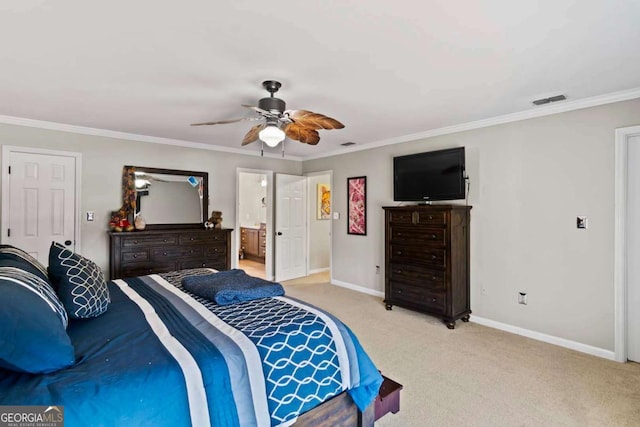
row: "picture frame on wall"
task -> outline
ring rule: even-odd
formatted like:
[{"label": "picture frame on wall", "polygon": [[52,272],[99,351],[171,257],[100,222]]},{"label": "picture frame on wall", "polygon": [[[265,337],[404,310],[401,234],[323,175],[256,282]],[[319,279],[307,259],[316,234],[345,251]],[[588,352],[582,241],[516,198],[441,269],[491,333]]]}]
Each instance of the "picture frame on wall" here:
[{"label": "picture frame on wall", "polygon": [[319,183],[317,185],[317,214],[316,219],[321,220],[327,220],[331,218],[331,193],[329,184]]},{"label": "picture frame on wall", "polygon": [[353,235],[366,235],[366,176],[365,176],[347,178],[347,188],[348,202],[347,206],[348,218],[347,233]]}]

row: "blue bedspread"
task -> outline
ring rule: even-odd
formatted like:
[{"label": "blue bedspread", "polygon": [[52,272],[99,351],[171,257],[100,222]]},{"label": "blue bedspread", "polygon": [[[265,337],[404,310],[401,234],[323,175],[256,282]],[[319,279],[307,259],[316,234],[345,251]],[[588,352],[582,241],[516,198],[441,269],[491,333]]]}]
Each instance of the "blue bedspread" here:
[{"label": "blue bedspread", "polygon": [[[64,405],[66,426],[152,425],[157,426],[223,426],[288,425],[301,414],[347,389],[360,410],[365,410],[377,394],[382,378],[350,330],[326,312],[292,298],[282,297],[259,299],[226,306],[217,305],[181,289],[182,271],[109,282],[112,303],[108,311],[98,318],[72,321],[67,330],[75,347],[76,362],[74,366],[51,374],[33,375],[0,370],[0,405]],[[189,274],[209,274],[208,270],[190,270]]]},{"label": "blue bedspread", "polygon": [[284,290],[281,284],[268,281],[260,278],[247,275],[243,270],[237,269],[230,270],[206,275],[196,276],[189,276],[182,279],[183,288],[199,296],[214,301],[220,305],[226,305],[261,298],[280,296],[284,295]]}]

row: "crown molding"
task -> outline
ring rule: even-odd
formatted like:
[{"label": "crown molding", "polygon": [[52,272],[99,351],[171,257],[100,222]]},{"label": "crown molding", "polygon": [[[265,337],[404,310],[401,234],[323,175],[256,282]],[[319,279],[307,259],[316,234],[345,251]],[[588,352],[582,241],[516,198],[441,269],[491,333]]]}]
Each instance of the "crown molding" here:
[{"label": "crown molding", "polygon": [[[566,101],[556,104],[548,104],[528,110],[456,125],[449,126],[368,143],[358,146],[333,150],[329,152],[300,157],[288,155],[283,156],[265,152],[263,157],[296,161],[304,161],[318,159],[407,142],[466,131],[540,117],[618,102],[640,98],[640,87],[633,89],[570,101]],[[251,156],[260,156],[260,151],[249,151],[241,149],[188,141],[121,132],[52,122],[10,116],[0,115],[0,123],[88,135],[192,148]]]},{"label": "crown molding", "polygon": [[548,104],[528,110],[456,125],[426,131],[392,138],[336,150],[325,153],[303,157],[304,161],[323,158],[376,148],[391,145],[466,131],[497,125],[509,123],[566,112],[640,98],[640,87],[633,89],[571,101],[564,101],[557,104]]},{"label": "crown molding", "polygon": [[[52,122],[23,118],[10,116],[0,115],[0,123],[5,124],[36,128],[102,137],[128,140],[198,149],[231,153],[249,156],[261,156],[260,151],[250,151],[241,149],[188,141],[144,135],[121,132]],[[263,157],[299,161],[304,160],[301,157],[286,155],[284,157],[278,154],[269,153],[265,152]]]}]

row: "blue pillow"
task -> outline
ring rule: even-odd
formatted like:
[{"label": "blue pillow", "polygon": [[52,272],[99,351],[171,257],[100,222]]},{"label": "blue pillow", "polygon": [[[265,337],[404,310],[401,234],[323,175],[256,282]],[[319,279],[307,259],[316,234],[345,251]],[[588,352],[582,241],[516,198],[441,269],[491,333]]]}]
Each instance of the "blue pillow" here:
[{"label": "blue pillow", "polygon": [[50,284],[37,275],[17,267],[0,267],[0,367],[21,372],[38,373],[49,373],[70,366],[74,363],[74,350],[66,330],[68,321],[67,314]]},{"label": "blue pillow", "polygon": [[0,261],[6,261],[1,265],[8,266],[12,265],[12,261],[20,262],[20,268],[24,269],[37,275],[46,281],[49,282],[48,274],[46,268],[35,258],[23,250],[11,245],[0,245]]},{"label": "blue pillow", "polygon": [[96,317],[105,312],[110,302],[109,291],[102,270],[90,260],[67,249],[58,243],[52,242],[49,255],[49,276],[60,298],[70,317],[78,319]]}]

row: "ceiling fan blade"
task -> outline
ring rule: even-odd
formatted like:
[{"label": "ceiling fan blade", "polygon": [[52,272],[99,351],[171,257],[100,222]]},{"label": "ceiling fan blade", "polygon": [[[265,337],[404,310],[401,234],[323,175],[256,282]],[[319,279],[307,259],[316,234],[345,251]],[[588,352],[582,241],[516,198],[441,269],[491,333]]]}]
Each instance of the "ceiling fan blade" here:
[{"label": "ceiling fan blade", "polygon": [[311,129],[307,127],[301,125],[297,123],[291,123],[286,125],[284,129],[285,135],[289,138],[304,143],[311,145],[317,145],[320,139],[319,133],[315,129]]},{"label": "ceiling fan blade", "polygon": [[280,113],[273,113],[269,111],[254,106],[243,104],[240,106],[251,109],[260,114],[267,117],[280,117]]},{"label": "ceiling fan blade", "polygon": [[345,127],[341,122],[325,115],[305,110],[291,110],[286,112],[289,118],[298,124],[311,129],[341,129]]},{"label": "ceiling fan blade", "polygon": [[225,124],[232,123],[241,121],[246,120],[248,120],[245,118],[240,118],[236,119],[231,119],[218,121],[212,122],[196,123],[190,125],[192,126],[208,125]]},{"label": "ceiling fan blade", "polygon": [[259,132],[266,126],[263,122],[262,124],[259,124],[252,127],[245,136],[242,142],[242,146],[244,146],[253,142],[257,140],[259,136]]}]

